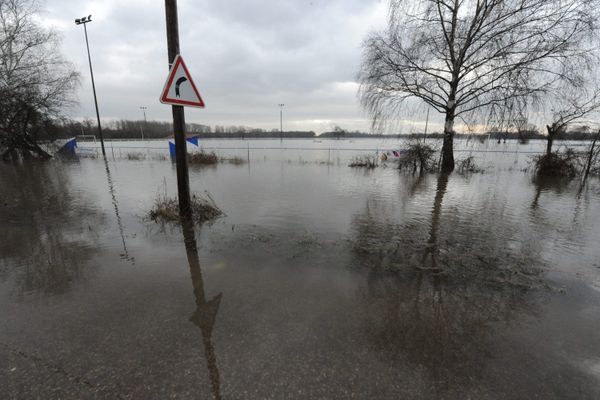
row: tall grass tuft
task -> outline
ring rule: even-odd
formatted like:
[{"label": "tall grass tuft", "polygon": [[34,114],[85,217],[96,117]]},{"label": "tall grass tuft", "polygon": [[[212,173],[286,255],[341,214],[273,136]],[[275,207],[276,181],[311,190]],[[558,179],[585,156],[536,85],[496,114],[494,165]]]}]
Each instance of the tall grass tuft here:
[{"label": "tall grass tuft", "polygon": [[218,163],[219,159],[217,155],[213,152],[206,152],[202,149],[201,151],[193,153],[188,154],[188,163],[194,165],[214,165]]},{"label": "tall grass tuft", "polygon": [[[193,194],[191,198],[191,206],[194,222],[200,224],[214,220],[225,215],[221,209],[216,204],[214,200],[207,191],[202,194]],[[179,204],[177,198],[167,197],[166,190],[162,193],[159,193],[150,212],[149,210],[148,217],[155,222],[171,222],[180,223]]]}]

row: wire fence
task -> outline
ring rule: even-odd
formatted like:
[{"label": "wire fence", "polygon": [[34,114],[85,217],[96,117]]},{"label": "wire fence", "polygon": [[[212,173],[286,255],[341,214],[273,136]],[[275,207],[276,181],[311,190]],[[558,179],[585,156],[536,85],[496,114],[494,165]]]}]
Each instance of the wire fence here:
[{"label": "wire fence", "polygon": [[[364,157],[372,157],[383,165],[394,164],[398,159],[392,155],[392,151],[402,149],[407,143],[388,139],[377,143],[363,143],[351,141],[311,141],[295,142],[291,140],[277,143],[254,140],[234,142],[227,140],[201,141],[198,146],[188,143],[188,153],[194,153],[200,151],[213,152],[224,162],[229,162],[236,165],[255,163],[284,163],[288,165],[304,165],[313,164],[339,166],[348,166],[357,161],[364,161]],[[495,141],[461,141],[454,142],[454,150],[456,163],[472,157],[472,162],[479,168],[489,170],[529,170],[535,157],[546,153],[546,142],[541,140],[533,141],[525,144],[514,141],[499,144]],[[108,159],[130,161],[165,161],[171,159],[169,141],[164,140],[104,141]],[[101,156],[100,142],[83,142],[78,144],[78,152],[81,157],[97,158]],[[563,152],[570,148],[579,154],[587,153],[590,144],[586,142],[555,142],[554,151]],[[435,148],[440,158],[441,141],[430,141],[426,143]],[[389,157],[381,157],[385,153]]]},{"label": "wire fence", "polygon": [[[306,151],[313,152],[370,152],[375,154],[397,150],[398,146],[355,148],[327,147],[272,147],[252,146],[242,147],[204,146],[192,147],[188,145],[188,152],[201,151],[269,151],[298,151],[302,152]],[[469,148],[455,148],[453,152],[460,153],[473,153],[514,154],[544,154],[546,149],[529,149],[525,150],[519,149],[491,149]],[[106,150],[119,150],[120,155],[125,151],[148,151],[168,153],[169,147],[143,146],[115,146],[108,141],[109,145],[105,145]],[[77,149],[84,152],[92,151],[96,152],[100,151],[100,145],[92,146],[87,146],[80,143]],[[568,148],[579,147],[587,147],[587,144],[569,144]],[[563,150],[568,146],[562,145],[556,145],[557,152]]]}]

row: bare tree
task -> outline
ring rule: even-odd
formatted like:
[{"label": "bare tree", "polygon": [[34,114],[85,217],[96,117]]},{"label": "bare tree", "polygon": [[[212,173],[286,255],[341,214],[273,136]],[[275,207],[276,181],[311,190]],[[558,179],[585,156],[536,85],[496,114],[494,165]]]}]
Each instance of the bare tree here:
[{"label": "bare tree", "polygon": [[584,173],[582,181],[582,185],[580,191],[582,190],[583,186],[587,180],[593,165],[596,164],[598,159],[600,155],[600,150],[597,150],[596,147],[597,142],[600,140],[600,128],[594,136],[592,141],[587,152],[587,157],[584,169]]},{"label": "bare tree", "polygon": [[595,83],[596,78],[590,77],[583,79],[584,74],[577,73],[579,79],[562,84],[555,88],[547,101],[550,105],[552,114],[552,119],[550,124],[546,125],[547,133],[547,138],[546,155],[551,155],[553,143],[558,134],[565,132],[570,124],[577,123],[587,116],[597,111],[600,107],[600,85]]},{"label": "bare tree", "polygon": [[5,159],[23,157],[34,155],[44,158],[49,156],[36,143],[36,136],[45,123],[58,115],[64,107],[72,103],[73,90],[78,82],[78,75],[70,63],[66,62],[59,51],[57,34],[40,26],[35,18],[39,11],[39,4],[34,0],[0,0],[0,158]]},{"label": "bare tree", "polygon": [[449,171],[454,168],[453,143],[455,119],[486,107],[505,104],[512,98],[521,98],[543,92],[556,76],[587,60],[594,43],[589,39],[595,30],[599,4],[598,0],[424,0],[416,2],[409,0],[391,0],[388,25],[384,32],[372,34],[365,42],[363,61],[359,78],[361,83],[360,96],[362,104],[371,115],[375,125],[392,118],[400,106],[409,98],[420,99],[445,116],[442,170]]}]

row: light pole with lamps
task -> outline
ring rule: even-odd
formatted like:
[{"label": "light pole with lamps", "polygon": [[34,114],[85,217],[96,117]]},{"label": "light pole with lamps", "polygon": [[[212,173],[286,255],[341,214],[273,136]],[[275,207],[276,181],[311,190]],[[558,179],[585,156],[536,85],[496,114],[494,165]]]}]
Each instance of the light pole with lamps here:
[{"label": "light pole with lamps", "polygon": [[[140,108],[143,112],[144,118],[144,127],[147,128],[147,120],[146,113],[147,107],[143,106],[140,106]],[[144,131],[143,127],[141,131],[142,133],[142,140],[144,140]]]},{"label": "light pole with lamps", "polygon": [[86,24],[91,22],[91,15],[74,20],[77,26],[83,24],[84,28],[86,43],[89,64],[94,100],[97,118],[99,136],[100,138],[102,151],[104,158],[106,156],[101,125],[99,114],[96,92],[91,59]]},{"label": "light pole with lamps", "polygon": [[278,105],[280,108],[280,141],[284,140],[283,139],[282,119],[283,107],[286,105],[282,103],[278,104]]}]

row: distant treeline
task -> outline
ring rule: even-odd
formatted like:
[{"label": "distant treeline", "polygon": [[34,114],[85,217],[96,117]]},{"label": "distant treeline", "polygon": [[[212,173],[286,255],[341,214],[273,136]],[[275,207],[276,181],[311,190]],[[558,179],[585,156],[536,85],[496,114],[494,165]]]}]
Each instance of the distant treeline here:
[{"label": "distant treeline", "polygon": [[[315,132],[309,131],[286,131],[282,133],[278,130],[269,130],[259,129],[242,126],[225,126],[217,125],[213,127],[206,125],[190,123],[185,125],[187,133],[204,138],[281,138],[311,138],[316,136]],[[138,139],[143,137],[147,139],[159,139],[171,137],[173,133],[172,123],[159,121],[117,120],[102,123],[103,138],[110,139]],[[39,137],[43,139],[66,138],[82,135],[98,135],[97,125],[95,121],[87,119],[81,122],[70,120],[55,121],[53,125],[46,127],[46,137]]]},{"label": "distant treeline", "polygon": [[[317,136],[314,131],[284,131],[282,135],[278,129],[269,130],[253,128],[242,126],[223,126],[219,125],[211,126],[201,124],[189,123],[186,126],[187,133],[196,135],[202,138],[247,138],[251,139],[264,138],[313,138]],[[138,139],[143,137],[147,139],[161,139],[173,136],[172,123],[159,121],[127,120],[115,120],[103,123],[103,134],[106,139]],[[72,137],[82,135],[91,135],[98,136],[96,121],[89,119],[78,121],[66,119],[47,124],[44,129],[36,139],[43,140]],[[318,137],[323,138],[341,139],[346,138],[416,138],[442,139],[444,134],[437,132],[428,133],[425,137],[423,133],[399,134],[375,134],[356,131],[347,131],[336,126],[335,131],[321,133]],[[483,139],[489,137],[495,140],[519,140],[546,139],[545,135],[536,130],[529,130],[518,132],[491,131],[484,134],[454,134],[458,138],[474,138]],[[587,127],[579,127],[570,131],[557,134],[556,140],[591,140],[596,133]]]},{"label": "distant treeline", "polygon": [[[420,139],[424,138],[431,139],[443,139],[443,133],[435,132],[425,134],[423,133],[399,134],[377,134],[360,132],[356,131],[352,132],[346,131],[333,131],[320,134],[318,138],[333,138],[337,139],[350,138],[409,138]],[[535,130],[526,130],[528,131],[513,132],[492,131],[480,134],[469,134],[455,133],[455,138],[461,138],[465,139],[470,138],[486,139],[488,138],[496,140],[519,140],[524,141],[538,139],[545,139],[548,137]],[[557,133],[556,140],[593,140],[596,132],[584,127],[565,132]]]}]

